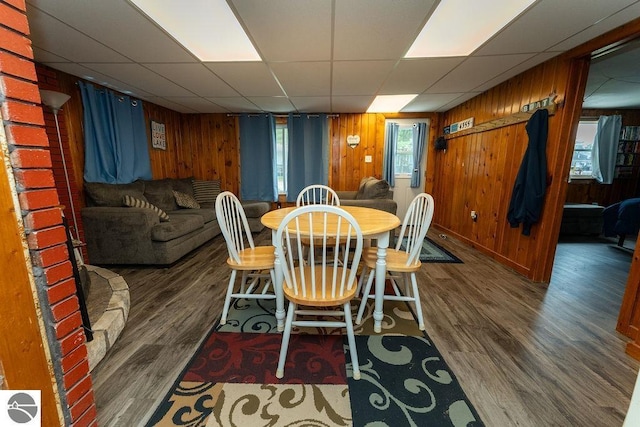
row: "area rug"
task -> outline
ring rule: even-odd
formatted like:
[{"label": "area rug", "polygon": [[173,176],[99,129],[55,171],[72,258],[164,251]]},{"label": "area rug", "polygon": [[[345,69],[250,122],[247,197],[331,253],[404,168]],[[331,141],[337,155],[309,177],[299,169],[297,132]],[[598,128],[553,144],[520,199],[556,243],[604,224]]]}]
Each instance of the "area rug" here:
[{"label": "area rug", "polygon": [[382,334],[373,334],[372,306],[367,307],[366,317],[360,325],[356,325],[356,343],[361,370],[361,380],[354,381],[346,336],[331,328],[301,328],[295,330],[291,337],[284,379],[278,380],[275,374],[282,336],[276,330],[274,300],[235,300],[225,325],[216,325],[205,339],[148,422],[148,426],[394,426],[483,426],[478,414],[463,392],[455,376],[427,335],[419,331],[412,312],[405,302],[385,301],[385,315]]},{"label": "area rug", "polygon": [[[420,257],[420,261],[428,263],[463,263],[463,261],[453,254],[427,237],[423,242]],[[405,248],[404,243],[400,247]]]}]

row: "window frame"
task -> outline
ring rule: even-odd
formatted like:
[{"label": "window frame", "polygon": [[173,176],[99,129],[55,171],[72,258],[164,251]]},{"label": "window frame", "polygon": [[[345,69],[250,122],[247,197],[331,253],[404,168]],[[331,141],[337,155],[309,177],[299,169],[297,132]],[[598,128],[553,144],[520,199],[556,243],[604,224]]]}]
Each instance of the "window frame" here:
[{"label": "window frame", "polygon": [[[587,174],[573,174],[574,166],[574,157],[576,152],[592,152],[592,148],[588,149],[577,148],[578,141],[579,129],[580,125],[588,124],[589,125],[595,125],[596,127],[595,131],[593,133],[593,137],[595,140],[595,134],[597,130],[597,126],[598,121],[594,118],[581,118],[579,121],[575,139],[573,142],[573,147],[570,166],[569,180],[594,180],[593,173]],[[591,164],[591,171],[593,171],[593,158],[589,159],[589,161]],[[593,146],[593,139],[591,142],[591,146]]]}]

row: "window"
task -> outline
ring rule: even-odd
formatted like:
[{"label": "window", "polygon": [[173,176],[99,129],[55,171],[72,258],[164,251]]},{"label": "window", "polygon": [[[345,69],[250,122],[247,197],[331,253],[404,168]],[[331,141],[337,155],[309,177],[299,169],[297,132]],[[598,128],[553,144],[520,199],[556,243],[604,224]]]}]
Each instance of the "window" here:
[{"label": "window", "polygon": [[413,132],[414,126],[411,124],[400,124],[398,131],[398,135],[396,143],[396,151],[394,161],[395,176],[401,175],[404,176],[412,174],[413,168]]},{"label": "window", "polygon": [[288,129],[286,121],[283,123],[276,123],[276,173],[278,189],[279,194],[287,194],[287,175],[288,153]]},{"label": "window", "polygon": [[578,125],[571,165],[570,174],[571,178],[592,178],[592,149],[597,129],[597,121],[587,121],[581,120]]}]

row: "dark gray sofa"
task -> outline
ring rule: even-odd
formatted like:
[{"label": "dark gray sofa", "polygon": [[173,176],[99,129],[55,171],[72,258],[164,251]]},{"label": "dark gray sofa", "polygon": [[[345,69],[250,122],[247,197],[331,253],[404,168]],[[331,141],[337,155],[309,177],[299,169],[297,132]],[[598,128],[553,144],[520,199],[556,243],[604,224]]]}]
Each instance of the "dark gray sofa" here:
[{"label": "dark gray sofa", "polygon": [[397,212],[397,203],[393,199],[393,193],[387,181],[378,179],[374,177],[362,178],[358,191],[335,191],[340,201],[341,206],[357,206],[368,207],[386,211],[395,215]]},{"label": "dark gray sofa", "polygon": [[[177,206],[173,190],[194,196],[190,179],[161,179],[163,180],[139,181],[129,184],[85,183],[87,207],[82,209],[82,219],[90,264],[171,264],[183,256],[221,233],[216,219],[213,204],[201,205],[201,209],[184,209]],[[146,201],[163,210],[169,215],[169,221],[163,222],[155,211],[148,208],[122,206],[125,194]]]}]

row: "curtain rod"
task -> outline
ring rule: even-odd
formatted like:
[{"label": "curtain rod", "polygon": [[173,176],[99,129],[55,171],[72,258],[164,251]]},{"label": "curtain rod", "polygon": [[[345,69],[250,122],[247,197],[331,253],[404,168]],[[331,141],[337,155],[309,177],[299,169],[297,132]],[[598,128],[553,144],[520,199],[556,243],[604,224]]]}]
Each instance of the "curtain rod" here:
[{"label": "curtain rod", "polygon": [[[227,117],[238,117],[242,115],[239,113],[227,113]],[[286,114],[274,114],[273,116],[277,118],[285,118],[289,116]],[[257,117],[265,113],[250,113],[246,115],[250,116],[248,117]],[[334,118],[339,117],[339,114],[327,114],[328,119],[329,118]],[[319,114],[315,113],[317,114],[306,114],[308,118],[309,117],[319,117]],[[305,114],[303,113],[301,114],[293,114],[293,117],[300,117]]]}]

